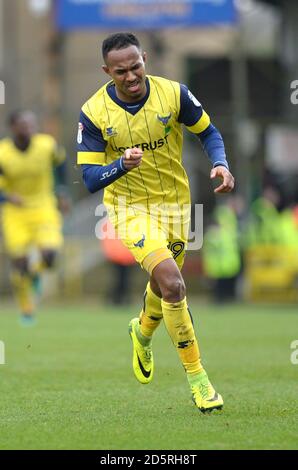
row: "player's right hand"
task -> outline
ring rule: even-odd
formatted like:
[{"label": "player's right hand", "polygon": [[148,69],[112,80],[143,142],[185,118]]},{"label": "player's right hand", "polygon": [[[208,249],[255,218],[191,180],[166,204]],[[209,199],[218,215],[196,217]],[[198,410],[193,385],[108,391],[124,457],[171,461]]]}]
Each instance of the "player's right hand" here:
[{"label": "player's right hand", "polygon": [[135,147],[131,149],[128,149],[124,152],[123,159],[122,158],[124,168],[128,171],[129,171],[140,166],[142,161],[143,153],[144,152],[140,149]]},{"label": "player's right hand", "polygon": [[17,194],[11,194],[7,196],[7,201],[16,206],[20,207],[24,205],[23,203],[23,199]]}]

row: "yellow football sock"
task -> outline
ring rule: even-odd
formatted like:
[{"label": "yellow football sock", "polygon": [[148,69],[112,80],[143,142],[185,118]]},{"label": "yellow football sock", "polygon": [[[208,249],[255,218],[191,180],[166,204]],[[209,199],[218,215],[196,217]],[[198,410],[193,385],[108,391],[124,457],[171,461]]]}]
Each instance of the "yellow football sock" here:
[{"label": "yellow football sock", "polygon": [[175,303],[169,303],[161,300],[162,311],[165,324],[168,332],[176,348],[187,375],[199,374],[203,369],[200,359],[200,353],[197,341],[195,335],[191,318],[187,306],[186,297],[182,301]]},{"label": "yellow football sock", "polygon": [[161,300],[152,290],[149,281],[144,295],[144,307],[139,316],[140,320],[140,332],[143,336],[151,338],[154,332],[159,325],[163,317],[161,305]]},{"label": "yellow football sock", "polygon": [[34,304],[32,292],[32,280],[29,274],[25,273],[23,274],[17,271],[13,271],[11,275],[11,281],[15,297],[22,313],[29,315],[34,313]]}]

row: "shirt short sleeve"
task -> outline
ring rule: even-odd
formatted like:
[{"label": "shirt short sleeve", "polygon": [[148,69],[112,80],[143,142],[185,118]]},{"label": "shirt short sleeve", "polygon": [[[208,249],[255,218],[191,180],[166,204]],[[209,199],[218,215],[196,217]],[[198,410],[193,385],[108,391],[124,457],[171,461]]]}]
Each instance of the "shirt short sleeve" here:
[{"label": "shirt short sleeve", "polygon": [[206,112],[203,109],[201,103],[197,99],[191,92],[185,84],[180,84],[180,111],[178,121],[182,123],[187,127],[190,132],[197,134],[207,129],[210,124],[210,118]]},{"label": "shirt short sleeve", "polygon": [[80,121],[78,125],[77,146],[77,164],[95,164],[102,165],[106,163],[106,156],[105,154],[106,142],[103,137],[101,130],[89,119],[83,111],[81,111],[80,116]]}]

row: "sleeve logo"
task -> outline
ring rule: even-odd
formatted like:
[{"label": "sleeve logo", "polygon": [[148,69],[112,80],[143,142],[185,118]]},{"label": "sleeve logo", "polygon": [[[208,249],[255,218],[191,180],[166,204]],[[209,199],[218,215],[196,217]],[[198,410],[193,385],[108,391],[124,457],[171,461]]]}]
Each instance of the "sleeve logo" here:
[{"label": "sleeve logo", "polygon": [[103,180],[112,176],[117,173],[118,170],[117,167],[113,167],[111,171],[107,171],[103,173],[100,179],[101,180]]},{"label": "sleeve logo", "polygon": [[113,137],[118,135],[117,129],[116,128],[111,126],[112,127],[107,127],[105,131],[107,137],[110,138],[108,137]]},{"label": "sleeve logo", "polygon": [[188,91],[188,96],[189,98],[193,103],[196,107],[201,107],[201,104],[189,90]]},{"label": "sleeve logo", "polygon": [[83,140],[83,134],[84,126],[80,121],[78,125],[77,144],[81,144]]}]

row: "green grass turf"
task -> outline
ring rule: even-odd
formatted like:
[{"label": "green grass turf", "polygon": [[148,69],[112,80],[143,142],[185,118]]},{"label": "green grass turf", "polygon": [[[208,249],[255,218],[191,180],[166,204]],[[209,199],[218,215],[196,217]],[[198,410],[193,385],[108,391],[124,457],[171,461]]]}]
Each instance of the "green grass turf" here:
[{"label": "green grass turf", "polygon": [[159,449],[168,450],[191,449],[298,449],[298,365],[290,364],[291,342],[298,338],[298,320],[296,307],[237,306],[221,308],[195,304],[192,309],[205,366],[212,381],[225,400],[225,411],[207,415],[201,414],[192,404],[185,376],[175,351],[162,325],[157,332],[154,342],[156,368],[153,383],[145,386],[138,383],[132,374],[131,361],[131,345],[127,332],[127,322],[138,312],[136,308],[118,310],[101,306],[79,304],[73,306],[43,307],[36,327],[20,327],[12,307],[1,307],[0,320],[0,339],[6,343],[6,364],[0,366],[0,420],[1,424],[0,449]]}]

